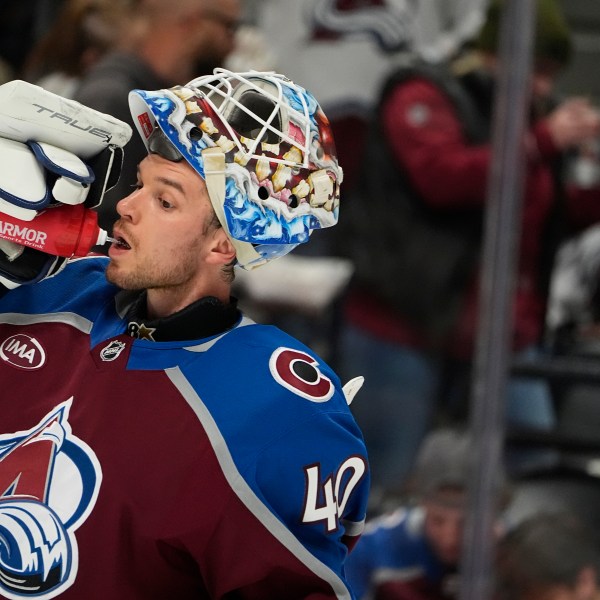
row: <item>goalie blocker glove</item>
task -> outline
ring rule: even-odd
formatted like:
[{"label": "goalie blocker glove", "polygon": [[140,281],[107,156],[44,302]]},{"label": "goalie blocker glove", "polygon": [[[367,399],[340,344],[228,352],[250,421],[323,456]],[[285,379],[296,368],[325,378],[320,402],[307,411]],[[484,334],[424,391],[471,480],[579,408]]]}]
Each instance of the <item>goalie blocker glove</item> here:
[{"label": "goalie blocker glove", "polygon": [[[15,80],[0,86],[0,211],[0,221],[3,213],[24,222],[24,227],[41,212],[62,204],[91,208],[97,207],[101,202],[105,192],[118,182],[123,158],[123,148],[132,135],[128,125],[112,117],[23,81]],[[55,256],[5,240],[0,240],[0,283],[9,288],[35,283],[58,272],[67,259]]]},{"label": "goalie blocker glove", "polygon": [[95,178],[93,171],[77,156],[63,149],[46,143],[30,142],[26,144],[12,140],[0,138],[0,163],[2,167],[0,174],[0,212],[7,214],[24,221],[30,221],[35,218],[39,211],[45,209],[54,201],[73,205],[83,203]]}]

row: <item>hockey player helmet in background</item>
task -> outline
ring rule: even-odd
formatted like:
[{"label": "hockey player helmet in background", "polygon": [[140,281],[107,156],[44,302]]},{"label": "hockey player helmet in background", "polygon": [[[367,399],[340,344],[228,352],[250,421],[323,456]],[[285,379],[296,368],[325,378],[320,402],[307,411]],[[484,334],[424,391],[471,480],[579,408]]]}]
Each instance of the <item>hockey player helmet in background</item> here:
[{"label": "hockey player helmet in background", "polygon": [[313,230],[337,224],[342,170],[338,164],[330,125],[320,106],[311,94],[282,75],[262,72],[235,73],[217,68],[213,74],[195,79],[185,85],[156,91],[133,90],[129,97],[133,119],[149,151],[171,160],[185,159],[204,179],[216,214],[235,246],[238,264],[248,270],[287,253],[299,244],[306,242]]}]

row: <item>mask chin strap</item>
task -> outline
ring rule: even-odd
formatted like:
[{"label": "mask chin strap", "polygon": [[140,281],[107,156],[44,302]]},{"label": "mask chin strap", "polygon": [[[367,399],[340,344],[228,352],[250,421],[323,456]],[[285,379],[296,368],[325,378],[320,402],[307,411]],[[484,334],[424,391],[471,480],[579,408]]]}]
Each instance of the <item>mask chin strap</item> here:
[{"label": "mask chin strap", "polygon": [[251,243],[238,240],[232,236],[228,226],[224,210],[226,169],[225,155],[219,147],[212,147],[202,150],[203,162],[205,177],[205,182],[210,199],[218,219],[228,235],[236,251],[236,257],[238,265],[247,270],[250,270],[263,264],[268,261],[258,253],[254,248]]}]

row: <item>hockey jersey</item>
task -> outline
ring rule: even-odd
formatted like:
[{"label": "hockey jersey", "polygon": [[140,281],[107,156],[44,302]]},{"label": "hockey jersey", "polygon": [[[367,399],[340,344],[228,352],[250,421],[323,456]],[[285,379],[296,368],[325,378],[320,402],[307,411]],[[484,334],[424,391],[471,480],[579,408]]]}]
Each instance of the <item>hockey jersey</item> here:
[{"label": "hockey jersey", "polygon": [[382,515],[368,523],[362,536],[347,564],[348,578],[357,597],[361,600],[371,599],[380,600],[451,600],[458,597],[458,579],[455,569],[443,564],[436,555],[425,534],[425,511],[420,505],[410,507],[400,507],[391,513]]},{"label": "hockey jersey", "polygon": [[186,342],[157,342],[129,337],[118,290],[104,279],[105,258],[97,257],[72,261],[61,274],[34,286],[16,288],[0,301],[0,598],[136,600],[226,598],[255,599],[352,599],[343,566],[350,544],[359,536],[364,522],[369,478],[365,447],[336,375],[312,351],[276,328],[241,319],[234,328],[211,338]]}]

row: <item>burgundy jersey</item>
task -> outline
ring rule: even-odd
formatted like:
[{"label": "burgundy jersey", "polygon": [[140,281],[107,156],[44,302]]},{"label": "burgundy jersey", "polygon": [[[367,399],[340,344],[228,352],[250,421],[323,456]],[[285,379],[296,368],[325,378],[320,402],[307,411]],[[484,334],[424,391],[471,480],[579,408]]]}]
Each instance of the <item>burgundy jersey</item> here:
[{"label": "burgundy jersey", "polygon": [[210,338],[183,342],[157,342],[129,337],[116,289],[104,280],[105,258],[90,258],[71,262],[61,274],[34,286],[15,289],[0,300],[0,403],[0,597],[123,600],[230,598],[250,599],[355,598],[346,582],[343,567],[350,543],[360,534],[364,520],[369,480],[364,444],[336,375],[310,350],[276,328],[256,324],[244,318],[232,329]]}]

